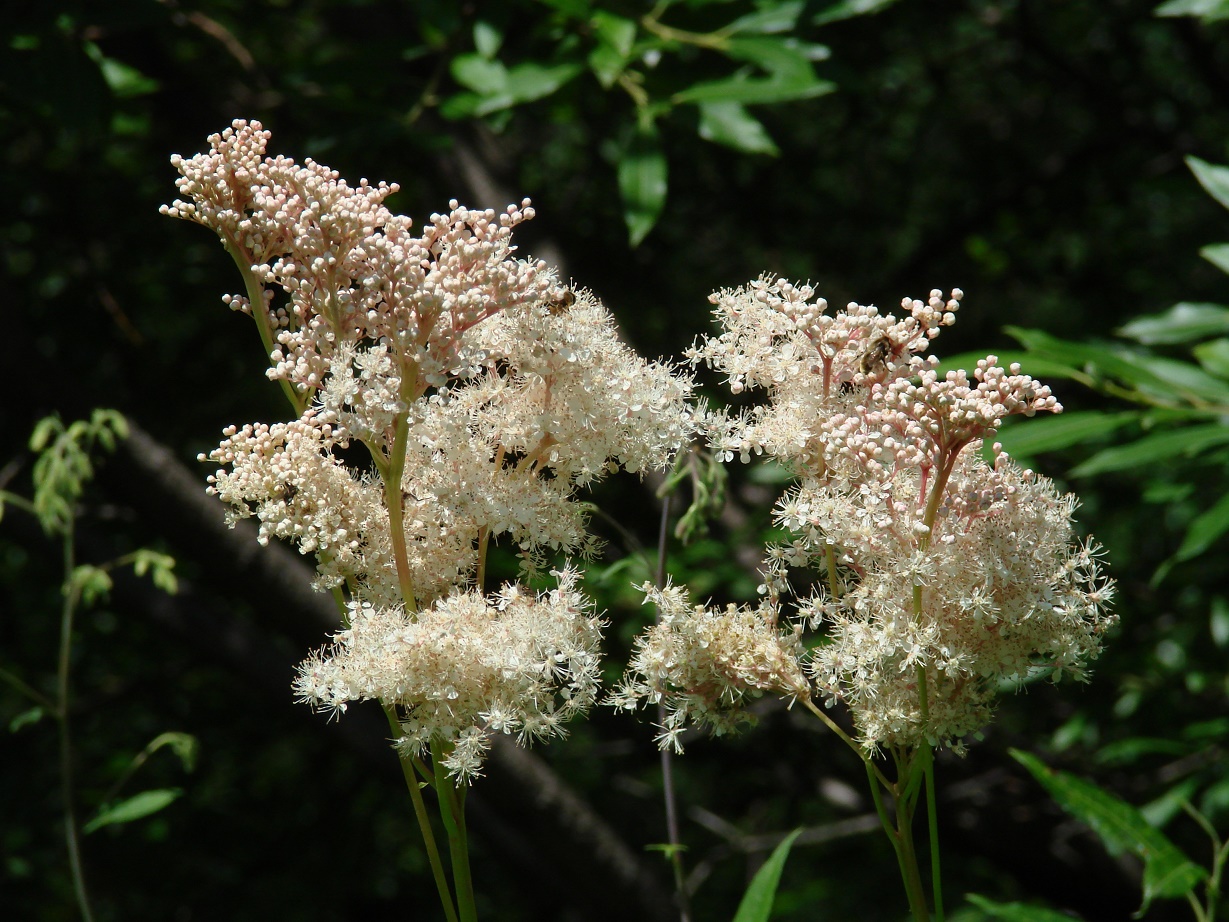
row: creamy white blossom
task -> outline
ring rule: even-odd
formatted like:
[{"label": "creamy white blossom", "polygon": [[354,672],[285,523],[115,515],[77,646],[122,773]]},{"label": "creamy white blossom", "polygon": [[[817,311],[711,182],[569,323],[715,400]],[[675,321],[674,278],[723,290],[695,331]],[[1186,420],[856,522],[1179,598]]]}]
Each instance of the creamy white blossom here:
[{"label": "creamy white blossom", "polygon": [[[669,715],[661,744],[675,743],[684,719],[729,730],[746,695],[769,690],[796,700],[813,698],[849,707],[863,747],[962,746],[962,738],[985,725],[1000,683],[1024,680],[1039,670],[1082,677],[1114,618],[1106,611],[1113,592],[1094,543],[1076,541],[1073,524],[1075,497],[1059,494],[1050,480],[1018,467],[996,444],[992,463],[980,450],[1007,416],[1062,411],[1049,389],[990,355],[973,370],[937,374],[938,359],[924,354],[942,327],[953,323],[963,292],[902,301],[903,320],[855,303],[832,313],[809,287],[767,278],[711,296],[722,332],[697,342],[689,356],[724,373],[732,390],[762,389],[768,401],[733,417],[714,413],[708,420],[710,443],[724,460],[767,454],[795,473],[798,482],[777,503],[776,520],[790,538],[767,549],[759,622],[768,633],[755,647],[781,679],[765,682],[761,672],[729,670],[727,648],[743,649],[751,610],[685,609],[673,595],[653,595],[664,617],[640,639],[617,705],[665,701]],[[809,598],[793,599],[791,573],[810,568],[819,590]],[[809,654],[779,620],[822,632]],[[792,617],[778,615],[792,599]]]},{"label": "creamy white blossom", "polygon": [[313,655],[296,685],[303,700],[339,708],[354,697],[376,698],[407,715],[405,745],[416,752],[430,740],[448,743],[447,768],[461,778],[475,774],[490,731],[505,730],[526,739],[558,732],[558,722],[592,701],[597,627],[567,570],[555,595],[527,603],[514,586],[486,602],[480,587],[486,550],[501,538],[519,547],[530,568],[558,554],[584,557],[594,550],[577,490],[620,468],[638,473],[667,466],[697,429],[689,376],[663,362],[647,362],[619,341],[610,315],[592,294],[564,287],[544,262],[520,257],[511,241],[514,228],[535,215],[528,199],[501,212],[471,210],[454,201],[419,230],[384,205],[396,184],[350,184],[324,165],[267,155],[269,135],[258,122],[239,121],[210,139],[209,152],[174,160],[181,198],[162,212],[199,223],[216,232],[245,277],[245,293],[224,300],[255,319],[270,356],[269,377],[280,382],[300,412],[298,420],[230,427],[208,459],[218,465],[209,489],[230,505],[232,518],[256,516],[262,541],[283,538],[317,559],[318,587],[348,593],[350,623],[331,652]]}]

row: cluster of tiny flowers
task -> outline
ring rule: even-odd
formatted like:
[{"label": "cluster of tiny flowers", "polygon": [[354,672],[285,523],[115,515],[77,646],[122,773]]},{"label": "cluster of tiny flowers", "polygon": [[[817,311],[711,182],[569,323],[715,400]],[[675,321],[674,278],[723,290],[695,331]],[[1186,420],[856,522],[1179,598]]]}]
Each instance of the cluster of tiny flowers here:
[{"label": "cluster of tiny flowers", "polygon": [[[257,517],[261,540],[284,538],[316,558],[319,589],[345,588],[355,601],[355,630],[369,638],[377,621],[430,619],[459,634],[476,629],[486,602],[455,615],[481,571],[484,550],[502,536],[520,548],[529,570],[556,553],[585,556],[594,548],[577,490],[620,468],[638,472],[665,467],[696,432],[691,379],[666,363],[646,361],[619,342],[610,313],[589,293],[564,287],[543,262],[516,258],[512,229],[535,214],[528,200],[503,212],[469,210],[454,201],[419,232],[383,204],[397,185],[349,184],[326,166],[266,155],[269,135],[258,122],[236,121],[193,158],[174,157],[181,199],[162,211],[213,229],[244,273],[247,295],[225,298],[232,307],[253,315],[270,349],[270,377],[289,387],[304,411],[296,421],[228,428],[221,446],[203,458],[219,465],[209,489],[230,505],[232,518]],[[397,695],[385,699],[414,712],[406,731],[415,746],[433,734],[457,747],[456,773],[472,776],[486,731],[461,732],[455,713]],[[519,726],[523,735],[540,736],[528,715],[503,721],[498,707],[483,718],[482,728]],[[425,689],[443,681],[439,671],[403,675],[404,688]],[[353,468],[357,446],[366,446],[374,470]],[[401,656],[398,668],[417,669],[421,661]],[[551,707],[550,722],[576,709]],[[513,700],[492,687],[489,700]],[[355,659],[376,669],[372,656]],[[494,644],[495,634],[473,643]]]},{"label": "cluster of tiny flowers", "polygon": [[611,705],[632,711],[641,704],[666,704],[666,715],[658,739],[660,745],[682,753],[680,734],[690,720],[720,735],[754,721],[747,709],[750,700],[766,692],[797,698],[809,698],[810,689],[800,661],[802,656],[801,627],[778,627],[776,609],[766,602],[755,608],[731,606],[720,612],[691,604],[684,589],[669,585],[660,591],[648,583],[641,588],[660,613],[658,623],[638,638],[623,686],[608,698]]},{"label": "cluster of tiny flowers", "polygon": [[564,734],[563,721],[589,708],[599,690],[601,624],[584,596],[576,591],[577,572],[558,571],[559,588],[535,597],[512,584],[486,599],[477,591],[457,591],[412,616],[400,608],[379,608],[368,603],[350,602],[350,627],[334,636],[334,645],[313,655],[300,666],[294,687],[300,701],[343,712],[350,701],[373,699],[402,707],[406,713],[398,746],[419,757],[429,752],[432,742],[450,742],[452,749],[444,764],[461,781],[478,775],[493,732],[516,734],[523,741]]},{"label": "cluster of tiny flowers", "polygon": [[[962,745],[961,739],[988,722],[993,694],[1003,681],[1021,681],[1040,669],[1081,677],[1114,619],[1106,610],[1114,585],[1102,572],[1097,545],[1076,543],[1073,528],[1074,497],[1060,495],[1049,480],[1019,468],[996,444],[992,464],[979,451],[1007,416],[1062,411],[1049,389],[990,355],[972,372],[937,373],[938,359],[919,354],[954,317],[963,293],[902,301],[903,321],[856,303],[832,314],[808,287],[764,278],[743,289],[713,295],[722,334],[699,341],[690,356],[724,373],[735,393],[749,387],[767,390],[768,402],[734,417],[715,415],[709,421],[710,441],[725,460],[764,453],[790,468],[799,481],[777,505],[776,521],[791,537],[767,549],[763,604],[774,616],[791,592],[791,569],[818,570],[817,595],[796,601],[796,624],[827,632],[796,664],[814,685],[777,687],[793,699],[808,694],[848,706],[865,748]],[[663,684],[662,658],[674,656],[658,628],[644,637],[626,687],[628,698],[665,698],[676,712],[707,720],[695,696],[708,694],[711,709],[736,698],[717,684]],[[674,616],[669,631],[698,638],[735,627],[742,614],[697,608]],[[689,649],[702,660],[722,647],[707,640]]]}]

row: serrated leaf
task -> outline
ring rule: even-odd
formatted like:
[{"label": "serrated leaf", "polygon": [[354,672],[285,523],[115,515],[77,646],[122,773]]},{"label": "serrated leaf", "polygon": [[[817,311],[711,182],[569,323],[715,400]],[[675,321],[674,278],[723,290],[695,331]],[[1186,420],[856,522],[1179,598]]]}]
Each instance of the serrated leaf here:
[{"label": "serrated leaf", "polygon": [[1154,898],[1182,898],[1207,876],[1207,872],[1187,859],[1161,831],[1150,825],[1135,808],[1091,783],[1064,772],[1053,770],[1030,754],[1011,748],[1010,754],[1027,769],[1065,811],[1087,824],[1101,839],[1112,855],[1128,850],[1144,861],[1142,916]]},{"label": "serrated leaf", "polygon": [[1229,338],[1221,338],[1205,343],[1201,343],[1193,348],[1192,352],[1202,368],[1210,374],[1222,379],[1229,380]]},{"label": "serrated leaf", "polygon": [[699,104],[701,116],[698,132],[703,139],[749,153],[764,154],[776,156],[779,150],[760,122],[748,113],[741,104],[729,102],[707,102]]},{"label": "serrated leaf", "polygon": [[1126,470],[1168,462],[1178,457],[1190,457],[1216,445],[1229,443],[1229,427],[1218,423],[1169,429],[1145,437],[1128,444],[1108,448],[1094,455],[1070,471],[1070,476],[1076,477],[1091,476],[1114,471]]},{"label": "serrated leaf", "polygon": [[1206,551],[1212,544],[1229,530],[1229,492],[1220,498],[1214,505],[1196,517],[1187,528],[1181,545],[1174,555],[1176,561],[1186,561],[1198,556]]},{"label": "serrated leaf", "polygon": [[789,854],[790,849],[802,830],[798,829],[791,833],[776,847],[767,861],[757,872],[750,883],[739,905],[733,922],[767,922],[771,914],[782,871]]},{"label": "serrated leaf", "polygon": [[1108,434],[1139,420],[1139,413],[1131,411],[1108,413],[1093,411],[1067,412],[1057,415],[1040,413],[1029,419],[1015,419],[1001,429],[995,439],[1003,444],[1008,453],[1018,458],[1031,457],[1041,453],[1059,450],[1082,444]]},{"label": "serrated leaf", "polygon": [[667,162],[655,128],[649,123],[639,126],[621,152],[618,167],[618,182],[623,203],[625,222],[628,228],[630,245],[634,248],[639,245],[655,225],[663,210],[667,191]]},{"label": "serrated leaf", "polygon": [[1162,17],[1195,16],[1207,22],[1212,22],[1229,18],[1229,0],[1170,0],[1154,9],[1154,15]]},{"label": "serrated leaf", "polygon": [[1183,343],[1210,337],[1229,334],[1229,308],[1217,304],[1184,302],[1175,305],[1163,313],[1136,318],[1120,328],[1117,333],[1146,345]]},{"label": "serrated leaf", "polygon": [[1209,163],[1193,156],[1186,156],[1186,163],[1205,190],[1223,206],[1229,209],[1229,167]]},{"label": "serrated leaf", "polygon": [[982,911],[987,918],[1004,919],[1010,922],[1071,922],[1072,916],[1050,908],[1016,902],[1008,903],[1000,903],[976,894],[966,894],[966,900]]},{"label": "serrated leaf", "polygon": [[108,808],[103,809],[82,828],[87,835],[105,826],[131,822],[162,810],[182,795],[182,789],[151,789],[137,794]]}]

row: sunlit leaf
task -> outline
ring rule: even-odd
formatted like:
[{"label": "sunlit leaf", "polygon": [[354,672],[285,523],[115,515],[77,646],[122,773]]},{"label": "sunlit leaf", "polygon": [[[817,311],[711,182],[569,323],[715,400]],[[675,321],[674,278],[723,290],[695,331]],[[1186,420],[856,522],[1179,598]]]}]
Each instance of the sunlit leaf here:
[{"label": "sunlit leaf", "polygon": [[137,794],[108,808],[103,809],[82,828],[85,833],[91,833],[105,826],[131,822],[162,810],[183,794],[182,789],[151,789]]},{"label": "sunlit leaf", "polygon": [[1179,457],[1191,457],[1211,447],[1229,442],[1229,426],[1218,424],[1208,424],[1164,430],[1127,444],[1114,446],[1097,453],[1070,471],[1070,477],[1093,476],[1109,472],[1144,467],[1171,461]]},{"label": "sunlit leaf", "polygon": [[1229,334],[1229,308],[1217,304],[1184,302],[1175,305],[1163,313],[1136,318],[1123,326],[1117,332],[1122,336],[1133,339],[1145,345],[1182,343]]},{"label": "sunlit leaf", "polygon": [[1094,411],[1068,412],[1056,415],[1040,413],[1029,419],[1014,419],[1000,430],[995,440],[1001,442],[1009,453],[1018,458],[1033,457],[1040,453],[1060,450],[1077,445],[1084,445],[1139,420],[1139,414],[1131,411],[1112,413]]},{"label": "sunlit leaf", "polygon": [[590,23],[598,42],[588,58],[589,65],[603,87],[610,88],[625,68],[629,59],[637,31],[636,23],[632,20],[603,10],[595,11]]},{"label": "sunlit leaf", "polygon": [[465,54],[456,56],[452,61],[450,67],[453,78],[461,85],[483,96],[491,96],[506,92],[508,81],[508,71],[501,61],[488,59],[480,54]]},{"label": "sunlit leaf", "polygon": [[1169,0],[1155,9],[1154,15],[1161,17],[1194,16],[1208,22],[1212,22],[1229,18],[1229,0]]},{"label": "sunlit leaf", "polygon": [[1192,352],[1204,370],[1210,374],[1222,379],[1229,380],[1229,338],[1221,338],[1194,346]]},{"label": "sunlit leaf", "polygon": [[485,20],[478,20],[473,27],[473,35],[476,49],[480,56],[488,60],[494,59],[503,42],[503,35],[496,26]]},{"label": "sunlit leaf", "polygon": [[1177,561],[1189,560],[1202,554],[1216,541],[1229,530],[1229,493],[1225,493],[1218,501],[1195,518],[1187,528],[1183,541],[1174,556]]},{"label": "sunlit leaf", "polygon": [[787,0],[787,2],[776,2],[768,4],[759,9],[740,17],[727,25],[724,30],[732,34],[760,33],[765,34],[791,32],[795,29],[798,17],[804,6],[803,0]]},{"label": "sunlit leaf", "polygon": [[621,152],[618,167],[618,181],[624,207],[624,215],[631,245],[636,247],[654,227],[664,208],[667,188],[667,162],[655,128],[650,124],[641,124]]},{"label": "sunlit leaf", "polygon": [[1229,167],[1209,163],[1193,156],[1188,156],[1185,161],[1202,186],[1222,205],[1229,208]]},{"label": "sunlit leaf", "polygon": [[983,912],[982,918],[1003,919],[1013,922],[1070,922],[1075,917],[1050,908],[1016,902],[1008,903],[999,903],[976,894],[968,893],[966,899]]},{"label": "sunlit leaf", "polygon": [[1187,859],[1162,832],[1149,824],[1135,808],[1091,783],[1064,772],[1052,770],[1031,754],[1012,749],[1011,753],[1050,794],[1062,808],[1091,827],[1112,854],[1128,851],[1140,857],[1144,862],[1142,915],[1154,898],[1182,898],[1207,876],[1207,872]]},{"label": "sunlit leaf", "polygon": [[840,0],[815,15],[811,20],[812,25],[822,25],[858,16],[875,14],[894,4],[897,0]]},{"label": "sunlit leaf", "polygon": [[1229,273],[1229,243],[1206,245],[1199,250],[1201,256],[1219,268],[1224,272]]},{"label": "sunlit leaf", "polygon": [[782,871],[789,854],[790,849],[802,830],[798,829],[789,834],[774,850],[769,858],[757,872],[748,887],[739,905],[733,922],[767,922],[771,914]]},{"label": "sunlit leaf", "polygon": [[700,136],[706,140],[750,153],[777,155],[779,150],[760,122],[748,113],[741,104],[729,102],[706,102],[699,105],[701,116],[698,132]]}]

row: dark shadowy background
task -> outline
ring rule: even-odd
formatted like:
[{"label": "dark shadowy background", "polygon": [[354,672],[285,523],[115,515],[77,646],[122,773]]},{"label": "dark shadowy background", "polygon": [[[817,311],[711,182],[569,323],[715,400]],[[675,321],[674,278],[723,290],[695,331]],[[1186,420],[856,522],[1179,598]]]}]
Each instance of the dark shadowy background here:
[{"label": "dark shadowy background", "polygon": [[[1012,348],[1005,325],[1038,328],[1072,340],[1108,340],[1129,317],[1221,297],[1225,278],[1196,251],[1229,235],[1229,219],[1186,170],[1184,156],[1229,160],[1229,27],[1153,17],[1150,2],[898,2],[875,14],[799,29],[833,50],[815,69],[838,89],[817,98],[751,107],[781,151],[760,157],[705,141],[683,108],[658,122],[670,183],[662,219],[636,250],[629,248],[615,168],[630,99],[584,73],[549,95],[482,118],[444,119],[437,104],[460,92],[448,64],[473,49],[476,21],[498,28],[507,61],[564,60],[586,41],[584,10],[602,8],[636,18],[640,4],[237,0],[10,3],[0,33],[0,252],[4,271],[0,464],[9,490],[28,490],[27,433],[48,412],[76,419],[97,405],[122,409],[144,432],[106,463],[82,510],[80,558],[101,559],[143,543],[176,555],[184,591],[169,599],[138,580],[120,580],[110,602],[82,616],[73,650],[79,798],[87,818],[135,752],[164,729],[195,734],[202,754],[191,775],[170,757],[152,759],[134,784],[183,787],[184,797],[151,819],[86,835],[83,856],[101,919],[435,919],[438,911],[399,773],[377,711],[356,708],[334,724],[291,701],[292,666],[329,631],[310,595],[295,594],[297,554],[258,553],[250,535],[219,528],[220,512],[201,500],[207,468],[194,462],[227,424],[284,417],[252,327],[219,301],[240,283],[224,251],[204,229],[157,214],[175,195],[170,153],[193,154],[235,117],[258,119],[273,131],[272,152],[324,161],[346,177],[400,182],[392,207],[422,220],[452,199],[494,208],[530,195],[540,215],[519,234],[523,249],[548,256],[603,298],[641,353],[677,356],[708,323],[708,293],[770,272],[813,281],[828,301],[893,305],[936,287],[966,290],[960,322],[938,342],[941,353]],[[1042,899],[1093,920],[1123,920],[1138,906],[1138,865],[1107,857],[1096,840],[1058,811],[1005,751],[1026,747],[1143,805],[1184,778],[1222,775],[1227,653],[1208,618],[1224,602],[1223,545],[1149,585],[1201,498],[1145,496],[1136,479],[1108,477],[1067,483],[1084,498],[1080,521],[1107,546],[1122,619],[1089,687],[1035,685],[1003,700],[996,722],[963,760],[944,756],[939,775],[948,904],[970,889],[1000,899]],[[529,759],[501,751],[473,790],[474,862],[484,919],[669,919],[667,865],[646,846],[666,839],[652,726],[601,710]],[[734,740],[691,737],[675,768],[697,920],[730,918],[746,880],[783,831],[808,826],[787,867],[775,919],[898,919],[906,909],[891,851],[872,820],[860,763],[804,715],[766,701],[760,727]],[[50,920],[75,918],[60,827],[53,727],[47,722],[0,733],[0,918]],[[61,578],[56,546],[13,510],[0,527],[0,664],[41,689],[53,679]],[[735,470],[731,506],[707,539],[671,551],[674,576],[721,600],[754,595],[745,549],[762,543],[774,490]],[[608,613],[611,680],[647,614],[625,583],[644,568],[608,569],[630,552],[624,535],[595,519],[610,548],[591,583]],[[609,484],[596,496],[645,547],[655,544],[658,504],[647,486]],[[675,19],[693,30],[773,2],[682,5]],[[654,79],[682,81],[722,65],[699,52],[669,57]],[[1169,741],[1126,763],[1103,756],[1108,743],[1138,738]],[[1108,399],[1060,381],[1058,398],[1072,410],[1110,407]],[[1037,459],[1042,471],[1060,479],[1092,446]],[[1207,841],[1182,817],[1168,832],[1201,861]],[[27,704],[0,686],[0,717],[7,725]],[[1186,918],[1187,906],[1157,904],[1150,919]],[[196,485],[178,486],[174,465],[186,465]]]}]

